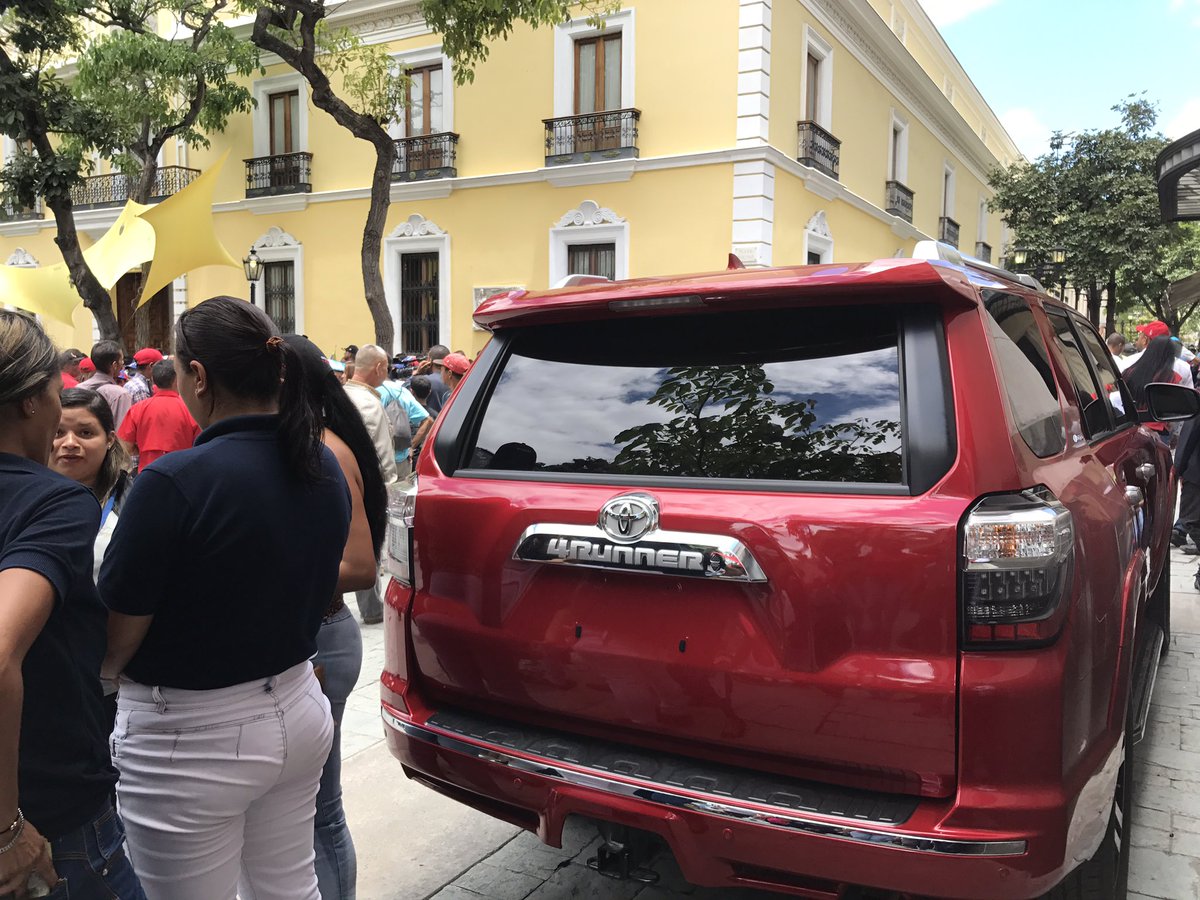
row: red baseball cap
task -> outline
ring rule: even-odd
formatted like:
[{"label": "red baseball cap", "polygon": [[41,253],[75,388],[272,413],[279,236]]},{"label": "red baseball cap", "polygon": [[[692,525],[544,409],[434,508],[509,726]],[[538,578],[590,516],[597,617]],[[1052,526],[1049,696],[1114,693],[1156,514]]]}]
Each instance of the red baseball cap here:
[{"label": "red baseball cap", "polygon": [[96,370],[94,362],[89,357],[85,357],[79,361],[79,366],[81,373],[94,373]]},{"label": "red baseball cap", "polygon": [[162,361],[164,357],[162,353],[156,349],[152,348],[144,348],[139,350],[134,354],[133,359],[139,368],[143,368],[151,366],[158,362]]},{"label": "red baseball cap", "polygon": [[1136,327],[1136,331],[1142,334],[1149,339],[1168,336],[1170,333],[1169,328],[1165,323],[1160,320],[1155,320],[1150,322]]},{"label": "red baseball cap", "polygon": [[441,360],[443,366],[450,371],[460,376],[465,374],[472,365],[462,353],[450,353]]}]

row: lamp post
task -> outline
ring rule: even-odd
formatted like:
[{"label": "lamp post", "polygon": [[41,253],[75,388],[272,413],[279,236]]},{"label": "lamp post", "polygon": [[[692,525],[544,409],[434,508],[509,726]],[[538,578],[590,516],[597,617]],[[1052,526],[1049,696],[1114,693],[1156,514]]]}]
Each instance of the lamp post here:
[{"label": "lamp post", "polygon": [[251,305],[255,305],[255,296],[256,284],[261,275],[262,264],[260,258],[256,255],[256,250],[252,247],[250,250],[249,255],[242,260],[246,279],[249,283],[249,289]]}]

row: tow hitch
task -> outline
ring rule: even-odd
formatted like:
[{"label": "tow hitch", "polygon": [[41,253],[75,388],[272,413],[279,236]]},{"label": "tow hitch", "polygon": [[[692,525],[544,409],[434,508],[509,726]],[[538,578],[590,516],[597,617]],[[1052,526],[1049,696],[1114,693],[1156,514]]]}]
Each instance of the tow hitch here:
[{"label": "tow hitch", "polygon": [[659,880],[659,874],[644,866],[658,854],[659,847],[656,839],[653,835],[623,826],[600,822],[598,826],[603,840],[597,851],[597,855],[587,861],[588,867],[609,878],[652,884]]}]

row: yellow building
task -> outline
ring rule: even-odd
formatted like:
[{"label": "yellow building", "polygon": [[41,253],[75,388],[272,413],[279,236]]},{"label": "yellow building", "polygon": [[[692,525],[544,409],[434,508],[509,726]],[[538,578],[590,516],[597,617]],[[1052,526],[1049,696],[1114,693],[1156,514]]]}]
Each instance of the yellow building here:
[{"label": "yellow building", "polygon": [[[546,288],[573,271],[622,278],[720,269],[733,251],[748,265],[827,263],[907,254],[917,240],[937,236],[986,259],[1004,245],[999,217],[987,212],[987,171],[1020,158],[1017,148],[915,0],[627,0],[599,32],[582,17],[554,28],[520,29],[493,50],[468,86],[456,86],[437,37],[424,25],[415,0],[348,0],[332,17],[390,52],[413,76],[413,104],[394,127],[399,150],[381,262],[397,335],[395,350],[418,351],[436,342],[473,353],[487,337],[471,324],[472,308],[489,293],[507,287]],[[303,80],[270,56],[265,75],[252,83],[257,110],[236,120],[203,151],[171,146],[164,152],[162,194],[172,193],[230,148],[214,205],[217,233],[236,257],[253,249],[265,264],[255,297],[286,329],[306,333],[330,353],[372,340],[373,328],[361,289],[360,246],[373,156],[370,146],[353,138],[313,105]],[[53,220],[11,211],[0,225],[0,259],[17,266],[58,262]],[[247,296],[247,282],[239,269],[205,268],[175,282],[171,299],[155,299],[155,334],[165,335],[177,310],[217,293]],[[86,240],[98,237],[117,218],[124,179],[101,171],[81,191],[77,220]],[[58,342],[87,349],[93,336],[90,314],[79,308],[74,329],[54,328]],[[127,297],[117,307],[128,334]]]}]

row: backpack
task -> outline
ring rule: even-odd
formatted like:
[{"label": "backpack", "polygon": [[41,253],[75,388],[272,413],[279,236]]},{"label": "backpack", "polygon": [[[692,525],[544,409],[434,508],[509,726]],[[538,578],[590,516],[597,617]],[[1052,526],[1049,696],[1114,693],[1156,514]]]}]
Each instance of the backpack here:
[{"label": "backpack", "polygon": [[412,432],[411,425],[406,411],[398,396],[389,393],[384,403],[384,408],[390,422],[393,446],[394,451],[399,453],[410,449],[412,441]]}]

